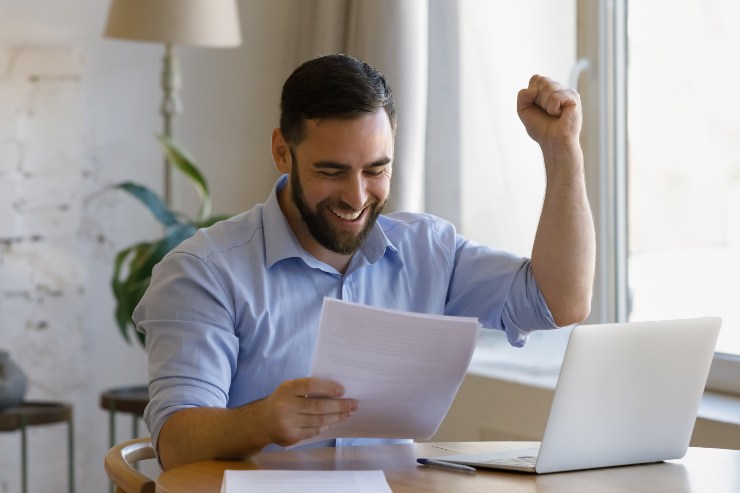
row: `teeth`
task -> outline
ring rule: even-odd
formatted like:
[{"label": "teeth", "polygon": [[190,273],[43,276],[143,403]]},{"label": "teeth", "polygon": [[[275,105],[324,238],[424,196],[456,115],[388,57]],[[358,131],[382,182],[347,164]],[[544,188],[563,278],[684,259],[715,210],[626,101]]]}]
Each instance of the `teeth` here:
[{"label": "teeth", "polygon": [[351,221],[355,220],[361,215],[362,211],[363,210],[359,210],[354,212],[345,212],[337,210],[333,208],[329,208],[334,214],[343,219]]}]

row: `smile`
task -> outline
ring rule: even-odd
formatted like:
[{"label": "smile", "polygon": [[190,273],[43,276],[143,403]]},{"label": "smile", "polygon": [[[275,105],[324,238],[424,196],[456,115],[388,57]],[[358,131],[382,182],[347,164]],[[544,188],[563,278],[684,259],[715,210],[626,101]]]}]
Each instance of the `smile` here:
[{"label": "smile", "polygon": [[356,210],[358,211],[348,212],[342,211],[329,207],[332,213],[341,218],[349,221],[353,221],[360,217],[364,209]]}]

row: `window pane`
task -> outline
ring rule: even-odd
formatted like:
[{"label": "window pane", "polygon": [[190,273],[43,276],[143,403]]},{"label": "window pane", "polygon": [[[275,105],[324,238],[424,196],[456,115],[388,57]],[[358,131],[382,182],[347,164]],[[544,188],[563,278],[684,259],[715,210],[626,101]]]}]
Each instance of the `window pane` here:
[{"label": "window pane", "polygon": [[570,71],[575,62],[576,44],[576,17],[575,0],[522,0],[514,2],[506,0],[463,0],[460,5],[461,91],[461,117],[462,233],[476,241],[525,256],[530,256],[544,192],[544,168],[539,147],[528,137],[516,111],[516,98],[519,90],[527,86],[530,77],[534,74],[546,75],[567,84]]},{"label": "window pane", "polygon": [[740,4],[735,0],[714,0],[688,2],[660,1],[630,2],[628,16],[629,62],[628,99],[629,162],[628,167],[628,224],[629,232],[628,273],[631,301],[630,320],[640,320],[710,315],[722,315],[724,322],[717,351],[740,354],[740,339],[737,328],[740,323],[740,298],[736,283],[740,275],[740,103],[737,93],[740,82]]},{"label": "window pane", "polygon": [[[460,69],[460,135],[461,211],[460,232],[470,239],[523,256],[530,256],[544,195],[544,165],[539,147],[528,136],[516,112],[517,91],[527,86],[530,77],[535,74],[546,75],[567,84],[570,72],[575,62],[576,46],[576,0],[521,0],[514,2],[506,0],[461,0],[459,13]],[[566,331],[534,333],[524,351],[542,364],[545,353],[560,359],[568,335]],[[482,343],[498,344],[509,350],[503,334],[496,331],[483,331]]]}]

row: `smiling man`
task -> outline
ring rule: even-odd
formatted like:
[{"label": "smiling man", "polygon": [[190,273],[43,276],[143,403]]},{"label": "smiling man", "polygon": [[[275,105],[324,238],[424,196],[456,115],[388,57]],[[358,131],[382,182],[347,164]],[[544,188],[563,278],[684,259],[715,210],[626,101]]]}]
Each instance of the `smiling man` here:
[{"label": "smiling man", "polygon": [[[144,415],[161,463],[166,468],[203,459],[243,457],[310,438],[346,419],[363,403],[345,398],[340,384],[308,377],[324,296],[370,305],[425,313],[476,316],[484,327],[504,331],[511,345],[522,346],[531,332],[581,322],[589,312],[594,266],[594,233],[585,190],[582,154],[578,140],[582,121],[579,94],[547,78],[534,76],[518,96],[518,111],[528,133],[542,148],[547,179],[545,201],[530,260],[474,243],[457,234],[453,225],[429,214],[407,213],[381,214],[389,194],[393,165],[396,113],[391,91],[383,75],[368,64],[347,55],[330,55],[311,60],[298,67],[285,82],[282,93],[280,126],[272,133],[272,156],[281,175],[267,200],[249,211],[199,232],[173,250],[155,269],[149,289],[133,315],[139,329],[146,334],[150,379],[150,402]],[[403,441],[399,440],[341,439],[319,442],[311,446],[335,446]]]},{"label": "smiling man", "polygon": [[393,151],[393,132],[386,112],[378,109],[375,113],[351,119],[309,120],[305,125],[305,141],[292,144],[287,143],[280,129],[273,130],[273,157],[280,172],[290,173],[290,180],[278,197],[280,205],[300,243],[306,251],[343,273],[352,255],[367,237],[381,212],[389,194]]}]

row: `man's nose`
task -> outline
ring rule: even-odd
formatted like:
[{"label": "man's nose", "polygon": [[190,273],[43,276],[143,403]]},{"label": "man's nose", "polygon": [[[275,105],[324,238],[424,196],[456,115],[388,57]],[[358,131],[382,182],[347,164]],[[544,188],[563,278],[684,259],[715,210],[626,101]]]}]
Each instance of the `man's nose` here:
[{"label": "man's nose", "polygon": [[348,178],[342,193],[341,200],[355,210],[362,209],[368,201],[367,183],[363,176],[360,174],[358,175],[352,175]]}]

